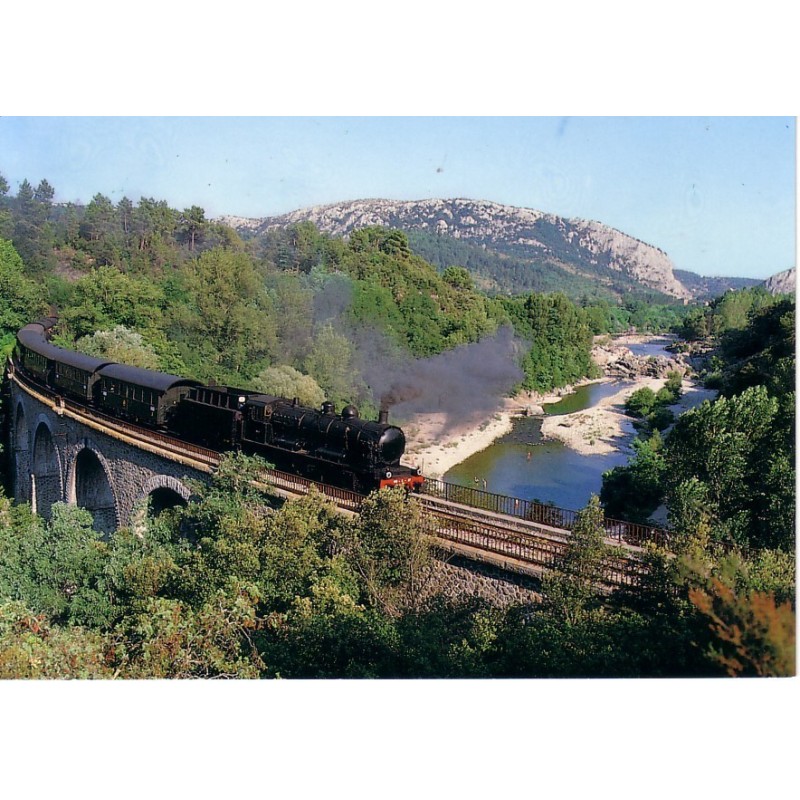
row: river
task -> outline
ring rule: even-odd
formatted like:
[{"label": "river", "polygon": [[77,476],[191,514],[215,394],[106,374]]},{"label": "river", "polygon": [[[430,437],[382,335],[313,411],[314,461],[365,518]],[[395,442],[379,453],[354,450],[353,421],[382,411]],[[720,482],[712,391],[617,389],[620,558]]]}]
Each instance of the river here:
[{"label": "river", "polygon": [[[592,493],[599,493],[602,485],[602,473],[616,466],[626,464],[630,454],[628,450],[619,450],[608,454],[582,455],[558,441],[541,441],[541,418],[528,417],[516,420],[512,430],[489,447],[457,465],[445,474],[444,479],[449,482],[528,500],[552,503],[561,508],[579,509],[584,507]],[[551,413],[569,413],[590,407],[601,398],[620,390],[619,382],[589,384],[579,389],[583,405],[571,395],[550,408],[562,407]],[[570,401],[569,410],[561,404]]]},{"label": "river", "polygon": [[[626,464],[633,451],[626,446],[607,454],[582,455],[559,441],[543,442],[541,438],[541,418],[529,417],[516,420],[512,430],[489,447],[455,466],[444,475],[445,481],[529,500],[552,503],[558,507],[577,510],[586,506],[591,494],[601,492],[603,471]],[[543,406],[547,415],[569,414],[592,407],[604,398],[619,392],[627,384],[614,380],[584,385],[558,402]],[[664,348],[674,340],[667,337],[660,337],[644,343],[626,345],[636,355],[671,355]],[[632,423],[626,423],[626,440],[631,442],[634,431]]]},{"label": "river", "polygon": [[659,336],[651,339],[645,342],[635,343],[630,343],[625,345],[635,356],[661,356],[669,358],[673,357],[672,353],[665,348],[677,341],[677,337],[673,336]]}]

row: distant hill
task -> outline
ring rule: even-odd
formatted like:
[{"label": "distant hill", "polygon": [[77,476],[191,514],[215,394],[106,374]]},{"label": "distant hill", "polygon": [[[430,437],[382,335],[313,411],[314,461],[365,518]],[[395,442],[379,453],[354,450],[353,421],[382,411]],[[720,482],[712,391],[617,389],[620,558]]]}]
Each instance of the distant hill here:
[{"label": "distant hill", "polygon": [[757,279],[729,277],[711,277],[703,276],[684,270],[675,269],[674,274],[691,293],[694,298],[700,300],[713,299],[720,296],[730,289],[736,290],[757,285],[763,282]]},{"label": "distant hill", "polygon": [[[298,210],[284,215],[255,219],[224,217],[219,220],[236,229],[244,238],[256,237],[273,228],[283,228],[309,220],[321,231],[336,236],[345,236],[355,229],[375,225],[405,230],[413,250],[440,268],[452,265],[465,266],[475,275],[476,283],[490,293],[513,294],[529,291],[563,291],[571,297],[602,296],[619,299],[633,295],[665,300],[685,300],[706,294],[705,279],[684,271],[676,271],[666,252],[599,222],[564,218],[536,210],[467,199],[400,201],[375,199],[352,201]],[[729,279],[712,279],[720,283]],[[727,282],[722,291],[734,283]]]},{"label": "distant hill", "polygon": [[782,294],[794,294],[796,290],[796,268],[791,268],[774,275],[767,279],[764,283],[765,288],[773,295]]}]

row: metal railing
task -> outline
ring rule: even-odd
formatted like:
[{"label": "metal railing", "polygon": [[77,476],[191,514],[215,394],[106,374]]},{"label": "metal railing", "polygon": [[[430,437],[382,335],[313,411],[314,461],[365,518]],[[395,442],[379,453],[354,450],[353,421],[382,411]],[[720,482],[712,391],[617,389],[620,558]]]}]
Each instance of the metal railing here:
[{"label": "metal railing", "polygon": [[[516,517],[532,522],[567,531],[572,530],[577,520],[579,512],[533,501],[493,493],[473,487],[454,484],[437,479],[428,478],[422,488],[423,493],[449,501],[499,514]],[[669,531],[651,526],[605,517],[604,524],[607,537],[618,542],[640,546],[647,542],[653,542],[659,545],[666,545],[669,540]]]},{"label": "metal railing", "polygon": [[[545,570],[559,567],[568,547],[568,542],[519,532],[512,533],[495,529],[490,525],[435,510],[423,516],[423,524],[427,533],[432,537],[466,546],[479,551],[493,553],[523,564]],[[623,555],[613,555],[602,559],[601,582],[611,587],[638,585],[642,574],[642,564],[638,559]],[[505,568],[512,568],[507,562]]]},{"label": "metal railing", "polygon": [[296,494],[306,494],[312,488],[334,501],[338,507],[353,511],[359,511],[365,495],[349,490],[308,479],[292,473],[287,473],[276,469],[266,468],[261,473],[265,481],[275,487]]}]

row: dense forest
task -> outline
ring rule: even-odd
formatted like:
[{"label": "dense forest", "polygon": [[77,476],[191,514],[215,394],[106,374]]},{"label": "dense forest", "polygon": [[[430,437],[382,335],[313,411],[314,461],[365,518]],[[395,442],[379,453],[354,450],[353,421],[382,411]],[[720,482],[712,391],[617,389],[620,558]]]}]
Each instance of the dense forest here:
[{"label": "dense forest", "polygon": [[440,270],[454,264],[464,265],[472,273],[477,285],[489,295],[511,296],[528,292],[547,293],[561,292],[579,303],[593,304],[603,302],[619,305],[621,296],[627,301],[647,305],[675,305],[675,298],[653,290],[649,290],[618,272],[594,265],[590,268],[599,272],[601,279],[574,268],[575,262],[580,260],[580,251],[565,252],[561,232],[554,236],[547,233],[549,223],[539,221],[537,234],[550,245],[547,255],[537,259],[535,268],[532,268],[530,252],[523,246],[518,253],[513,247],[505,246],[501,250],[422,230],[409,230],[407,235],[412,249]]},{"label": "dense forest", "polygon": [[627,491],[645,516],[667,495],[676,537],[673,554],[649,549],[647,585],[608,598],[596,592],[596,579],[606,552],[597,497],[582,513],[568,552],[543,584],[543,601],[534,607],[497,608],[474,598],[453,599],[435,592],[431,554],[414,501],[390,490],[371,497],[359,519],[345,519],[317,494],[280,506],[247,483],[259,462],[232,455],[191,503],[149,520],[143,537],[122,529],[106,540],[92,529],[91,515],[75,506],[55,505],[50,521],[0,498],[0,677],[519,677],[788,675],[794,673],[794,302],[765,302],[754,290],[695,311],[638,300],[622,306],[596,297],[574,302],[561,292],[491,298],[459,260],[436,268],[413,251],[405,234],[381,228],[359,230],[346,241],[325,236],[306,223],[245,243],[230,229],[208,220],[198,206],[179,211],[151,198],[115,202],[98,194],[85,206],[55,204],[51,184],[23,182],[14,198],[0,175],[0,337],[7,353],[19,327],[54,306],[59,310],[58,341],[66,346],[148,368],[320,402],[356,402],[368,416],[396,376],[418,364],[513,333],[514,346],[497,351],[516,365],[516,388],[547,390],[592,375],[591,336],[635,326],[659,330],[682,324],[685,335],[716,336],[718,350],[707,377],[722,390],[720,399],[680,418],[668,434],[643,437],[635,461],[609,481],[608,505]]}]

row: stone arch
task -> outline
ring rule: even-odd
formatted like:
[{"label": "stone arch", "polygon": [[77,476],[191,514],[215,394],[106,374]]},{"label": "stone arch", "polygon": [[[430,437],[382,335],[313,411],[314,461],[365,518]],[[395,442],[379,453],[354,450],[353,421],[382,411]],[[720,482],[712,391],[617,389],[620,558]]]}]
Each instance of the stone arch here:
[{"label": "stone arch", "polygon": [[14,450],[28,452],[30,438],[28,433],[27,420],[24,404],[20,400],[17,405],[15,420],[14,439]]},{"label": "stone arch", "polygon": [[37,417],[34,436],[31,469],[31,499],[35,512],[49,520],[53,503],[58,502],[63,498],[63,486],[61,461],[53,432],[45,415],[41,414]]},{"label": "stone arch", "polygon": [[109,466],[104,456],[97,449],[85,443],[76,453],[72,463],[68,483],[67,500],[92,512],[94,529],[105,534],[113,533],[117,529],[119,522],[119,510]]},{"label": "stone arch", "polygon": [[145,523],[148,516],[153,517],[157,516],[164,510],[187,504],[192,495],[191,491],[179,480],[171,476],[160,474],[152,477],[143,485],[137,501],[135,502],[131,522],[132,529],[139,535],[143,534],[146,527]]},{"label": "stone arch", "polygon": [[30,455],[29,450],[30,438],[24,404],[20,400],[17,404],[13,429],[11,474],[13,476],[14,496],[19,502],[28,502],[31,498],[30,492],[31,488],[30,473],[31,475]]},{"label": "stone arch", "polygon": [[154,501],[149,504],[155,515],[164,509],[187,504],[191,496],[191,491],[179,480],[169,475],[156,475],[149,479],[142,488],[139,503],[146,501]]}]

